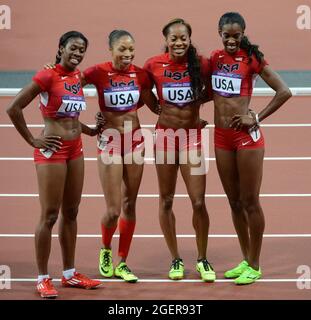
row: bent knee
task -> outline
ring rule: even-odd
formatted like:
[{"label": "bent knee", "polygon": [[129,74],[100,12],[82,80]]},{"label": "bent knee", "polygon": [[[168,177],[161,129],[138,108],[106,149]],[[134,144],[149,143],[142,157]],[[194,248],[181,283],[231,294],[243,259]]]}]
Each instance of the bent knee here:
[{"label": "bent knee", "polygon": [[243,211],[243,205],[241,200],[239,199],[229,199],[229,204],[233,213],[236,214],[237,214]]},{"label": "bent knee", "polygon": [[62,211],[62,215],[63,219],[70,221],[76,221],[78,213],[78,207],[72,207],[70,208],[63,208]]},{"label": "bent knee", "polygon": [[107,210],[106,214],[107,218],[111,221],[114,221],[118,219],[121,213],[121,208],[117,207],[108,207]]},{"label": "bent knee", "polygon": [[48,226],[50,228],[54,226],[58,218],[59,210],[59,208],[55,208],[49,207],[51,208],[46,208],[42,210],[41,222]]},{"label": "bent knee", "polygon": [[172,209],[173,204],[174,194],[170,194],[168,195],[161,195],[160,198],[160,205],[162,209],[162,210],[167,211],[171,211]]},{"label": "bent knee", "polygon": [[206,211],[205,209],[206,205],[205,207],[205,201],[204,197],[199,197],[201,198],[195,199],[192,201],[192,205],[194,212],[201,213]]},{"label": "bent knee", "polygon": [[260,208],[259,196],[255,195],[252,195],[248,196],[242,197],[241,201],[244,209],[249,213],[256,211],[258,211],[261,207]]},{"label": "bent knee", "polygon": [[135,212],[136,202],[136,198],[134,199],[130,199],[132,198],[125,197],[123,200],[123,209],[125,213],[130,213]]}]

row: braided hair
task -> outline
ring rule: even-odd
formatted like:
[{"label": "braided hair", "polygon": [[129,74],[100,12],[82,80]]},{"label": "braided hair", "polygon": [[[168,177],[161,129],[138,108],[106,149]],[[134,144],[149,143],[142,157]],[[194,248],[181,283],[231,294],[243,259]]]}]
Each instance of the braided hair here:
[{"label": "braided hair", "polygon": [[[242,29],[244,33],[244,31],[246,27],[246,24],[244,19],[239,13],[235,12],[227,12],[220,18],[218,26],[220,31],[224,25],[227,24],[232,24],[237,23]],[[263,62],[264,54],[259,50],[259,46],[251,43],[248,38],[247,36],[243,36],[240,44],[240,48],[244,49],[247,53],[247,54],[250,59],[249,63],[250,61],[251,63],[251,56],[254,54],[259,63]]]},{"label": "braided hair", "polygon": [[55,64],[56,64],[60,63],[61,59],[61,53],[60,49],[61,47],[65,47],[70,39],[74,38],[78,38],[82,39],[85,43],[86,49],[88,46],[88,40],[82,33],[75,31],[70,31],[62,35],[59,41],[58,47],[58,51],[56,55],[56,57]]},{"label": "braided hair", "polygon": [[109,44],[109,48],[112,48],[113,44],[122,37],[125,36],[129,36],[134,42],[134,38],[133,37],[128,31],[124,30],[114,30],[109,34],[108,38]]},{"label": "braided hair", "polygon": [[[197,53],[197,49],[193,46],[191,42],[187,52],[188,71],[191,82],[191,86],[195,100],[200,98],[202,93],[203,87],[203,81],[201,71],[201,64],[200,59]],[[162,33],[166,39],[169,33],[169,29],[172,25],[179,24],[184,25],[187,29],[190,39],[192,33],[192,29],[189,23],[184,20],[180,18],[177,18],[170,21],[162,28]],[[168,47],[166,47],[165,52],[168,52]]]}]

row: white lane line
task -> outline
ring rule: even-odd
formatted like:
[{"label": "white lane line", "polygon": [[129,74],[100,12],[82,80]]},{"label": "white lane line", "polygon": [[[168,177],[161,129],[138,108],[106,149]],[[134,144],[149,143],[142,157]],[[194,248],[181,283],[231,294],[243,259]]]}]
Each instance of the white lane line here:
[{"label": "white lane line", "polygon": [[[174,284],[181,283],[204,283],[202,280],[198,279],[185,279],[176,281],[167,279],[139,279],[138,282],[153,283],[170,283]],[[269,283],[285,283],[289,282],[292,283],[311,282],[311,279],[304,279],[296,278],[274,279],[268,278],[266,279],[262,279],[256,280],[256,282]],[[1,278],[1,281],[20,282],[37,282],[37,278]],[[105,283],[109,282],[124,283],[124,280],[120,279],[104,279],[100,278],[102,279],[95,279]],[[234,279],[216,279],[215,282],[218,283],[230,283],[234,281]],[[53,277],[53,282],[61,282],[61,279],[54,279]]]},{"label": "white lane line", "polygon": [[[311,157],[265,157],[264,160],[267,161],[310,161],[311,159]],[[0,157],[0,161],[33,161],[33,157]],[[97,161],[97,158],[93,157],[87,157],[83,159],[86,161]],[[155,158],[150,158],[146,157],[144,158],[145,162],[155,161]],[[205,158],[205,161],[213,161],[217,160],[213,157],[209,157]]]},{"label": "white lane line", "polygon": [[[275,128],[281,128],[286,127],[284,128],[307,127],[311,127],[311,124],[305,123],[286,123],[282,124],[263,124],[259,125],[262,127]],[[42,124],[27,124],[27,127],[32,128],[42,128],[45,126]],[[0,128],[14,128],[14,125],[12,124],[0,124]],[[146,125],[141,125],[142,128],[154,128],[155,126],[155,124],[144,124]],[[206,128],[212,128],[216,127],[212,124],[208,125],[207,124]],[[94,127],[94,124],[87,124],[88,126],[93,127]]]},{"label": "white lane line", "polygon": [[[311,238],[311,234],[264,234],[263,237],[266,238]],[[33,238],[36,236],[33,234],[0,234],[0,238]],[[162,238],[165,237],[161,234],[134,234],[133,237],[136,238]],[[237,238],[237,234],[210,234],[209,237],[212,238]],[[78,234],[77,237],[80,238],[100,238],[103,236],[100,234]],[[195,234],[179,234],[178,233],[177,238],[195,238]],[[59,238],[58,234],[52,234],[53,239],[54,238]],[[119,235],[113,235],[114,238],[119,238]]]},{"label": "white lane line", "polygon": [[[260,197],[311,197],[311,194],[260,194]],[[7,194],[4,193],[0,194],[0,198],[11,197],[29,197],[31,198],[40,196],[37,194],[33,194],[11,193]],[[102,194],[82,194],[83,199],[84,198],[101,198],[105,196]],[[226,194],[205,194],[205,198],[226,198]],[[159,198],[159,194],[140,194],[139,193],[138,198]],[[187,198],[190,196],[187,194],[176,194],[175,193],[174,198]]]}]

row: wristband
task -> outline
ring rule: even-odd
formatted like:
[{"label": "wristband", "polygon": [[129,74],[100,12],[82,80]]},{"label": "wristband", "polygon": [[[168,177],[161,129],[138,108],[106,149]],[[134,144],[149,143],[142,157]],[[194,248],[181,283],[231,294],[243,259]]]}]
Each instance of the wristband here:
[{"label": "wristband", "polygon": [[256,113],[255,118],[257,125],[259,125],[259,122],[260,124],[258,113],[257,115]]}]

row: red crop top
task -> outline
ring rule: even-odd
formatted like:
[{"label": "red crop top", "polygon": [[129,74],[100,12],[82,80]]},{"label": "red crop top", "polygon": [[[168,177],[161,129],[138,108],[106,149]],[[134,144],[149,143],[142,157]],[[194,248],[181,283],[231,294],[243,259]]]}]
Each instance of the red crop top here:
[{"label": "red crop top", "polygon": [[148,75],[144,70],[134,65],[130,65],[128,69],[124,71],[118,70],[114,68],[112,62],[107,62],[90,67],[82,73],[87,83],[95,85],[98,95],[99,104],[101,111],[134,111],[143,105],[143,103],[140,97],[141,90],[146,89],[151,89],[152,85]]},{"label": "red crop top", "polygon": [[217,94],[226,97],[247,96],[251,96],[257,76],[268,63],[264,60],[260,63],[256,58],[254,54],[251,57],[251,62],[245,50],[241,49],[233,55],[228,54],[225,50],[217,50],[212,53],[210,58],[212,79],[212,90]]},{"label": "red crop top", "polygon": [[[192,92],[187,62],[178,63],[171,60],[168,53],[165,53],[151,58],[146,61],[144,68],[149,74],[156,86],[158,96],[161,104],[168,103],[181,107],[187,106],[190,102],[194,101],[193,92]],[[200,57],[201,61],[201,72],[203,78],[207,78],[209,73],[209,60],[206,58]]]},{"label": "red crop top", "polygon": [[35,82],[39,85],[42,90],[40,94],[40,107],[43,117],[54,118],[62,118],[67,117],[74,118],[79,117],[80,112],[87,109],[81,83],[81,74],[79,70],[76,70],[71,72],[67,70],[58,63],[53,69],[45,69],[38,72],[34,75],[33,80]]}]

